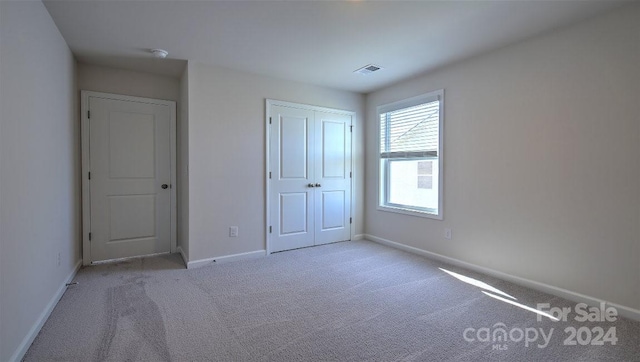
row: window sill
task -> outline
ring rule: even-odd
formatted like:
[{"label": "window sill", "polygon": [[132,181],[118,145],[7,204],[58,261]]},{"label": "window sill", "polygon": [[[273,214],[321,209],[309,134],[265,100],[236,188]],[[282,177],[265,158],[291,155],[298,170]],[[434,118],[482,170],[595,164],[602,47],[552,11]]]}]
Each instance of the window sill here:
[{"label": "window sill", "polygon": [[443,220],[442,213],[435,214],[428,211],[424,211],[418,210],[399,207],[395,207],[382,205],[377,206],[377,210],[381,211],[407,215],[431,219],[439,220]]}]

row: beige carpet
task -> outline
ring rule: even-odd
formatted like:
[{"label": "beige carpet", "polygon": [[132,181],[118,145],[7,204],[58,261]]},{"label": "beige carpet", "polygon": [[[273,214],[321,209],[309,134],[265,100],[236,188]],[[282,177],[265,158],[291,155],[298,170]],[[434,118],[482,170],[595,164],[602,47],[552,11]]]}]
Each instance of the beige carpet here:
[{"label": "beige carpet", "polygon": [[[285,252],[254,260],[234,262],[186,270],[178,256],[155,257],[83,268],[74,280],[80,284],[69,287],[25,357],[26,361],[304,361],[310,360],[387,361],[505,360],[509,361],[630,360],[640,361],[640,323],[622,319],[612,322],[576,322],[575,305],[565,300],[365,241],[353,241]],[[554,322],[545,317],[538,321],[537,314],[492,297],[488,293],[529,307],[548,302],[550,306],[572,308],[567,321]],[[605,332],[615,330],[617,341],[613,346],[611,336],[596,340],[600,328]],[[570,338],[571,328],[581,332],[574,339]],[[486,283],[479,288],[469,277]],[[567,338],[577,342],[574,346],[563,344]],[[457,277],[438,268],[459,273]]]}]

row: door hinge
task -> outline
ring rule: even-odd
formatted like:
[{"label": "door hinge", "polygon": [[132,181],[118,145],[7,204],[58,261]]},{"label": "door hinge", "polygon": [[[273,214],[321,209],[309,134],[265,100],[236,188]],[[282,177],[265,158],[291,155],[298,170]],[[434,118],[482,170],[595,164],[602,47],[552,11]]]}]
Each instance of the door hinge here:
[{"label": "door hinge", "polygon": [[352,172],[350,172],[350,178],[352,178]]},{"label": "door hinge", "polygon": [[272,177],[272,172],[269,172],[269,179],[273,178]]},{"label": "door hinge", "polygon": [[354,131],[353,130],[353,126],[351,124],[350,128],[350,132]]},{"label": "door hinge", "polygon": [[269,233],[272,233],[272,226],[269,226]]},{"label": "door hinge", "polygon": [[90,242],[92,238],[92,234],[90,231],[89,233],[89,240]]},{"label": "door hinge", "polygon": [[350,216],[350,224],[352,224],[352,218]]},{"label": "door hinge", "polygon": [[90,118],[90,111],[87,111],[87,114],[89,120]]},{"label": "door hinge", "polygon": [[269,124],[272,124],[272,117],[269,117]]},{"label": "door hinge", "polygon": [[88,172],[88,178],[90,181],[91,177],[91,172]]}]

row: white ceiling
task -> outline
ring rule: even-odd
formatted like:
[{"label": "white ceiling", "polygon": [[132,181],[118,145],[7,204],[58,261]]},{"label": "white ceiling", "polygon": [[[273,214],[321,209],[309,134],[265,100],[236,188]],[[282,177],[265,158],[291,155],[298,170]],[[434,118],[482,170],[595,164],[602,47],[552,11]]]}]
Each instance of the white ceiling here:
[{"label": "white ceiling", "polygon": [[[544,32],[579,21],[622,4],[618,1],[515,1],[295,1],[134,1],[92,0],[76,1],[44,0],[45,5],[79,62],[139,70],[179,77],[184,68],[185,60],[193,61],[334,88],[366,93],[462,59],[516,42]],[[354,74],[353,71],[370,63],[378,65],[385,69],[369,75]],[[162,48],[170,52],[167,60],[153,59],[148,50],[152,48]]]}]

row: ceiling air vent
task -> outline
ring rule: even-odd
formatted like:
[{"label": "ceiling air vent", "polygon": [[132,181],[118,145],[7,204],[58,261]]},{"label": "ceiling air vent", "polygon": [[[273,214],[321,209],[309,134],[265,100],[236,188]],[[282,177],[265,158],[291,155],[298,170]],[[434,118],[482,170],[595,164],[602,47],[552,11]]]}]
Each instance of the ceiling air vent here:
[{"label": "ceiling air vent", "polygon": [[364,74],[364,75],[372,73],[378,71],[382,69],[382,67],[376,65],[370,64],[368,65],[367,65],[354,71],[354,73]]}]

